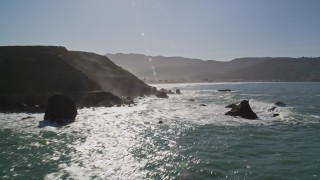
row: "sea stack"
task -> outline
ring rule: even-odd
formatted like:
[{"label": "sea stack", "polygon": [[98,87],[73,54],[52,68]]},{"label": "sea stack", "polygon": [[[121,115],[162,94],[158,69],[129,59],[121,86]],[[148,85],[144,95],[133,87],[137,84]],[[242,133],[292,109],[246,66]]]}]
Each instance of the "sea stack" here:
[{"label": "sea stack", "polygon": [[249,104],[249,101],[245,100],[244,100],[242,101],[241,101],[240,105],[237,106],[232,108],[232,109],[225,114],[226,115],[235,116],[239,116],[246,119],[256,119],[258,118],[256,114],[256,113],[253,112]]},{"label": "sea stack", "polygon": [[74,121],[77,114],[77,110],[75,102],[68,96],[62,95],[54,95],[49,98],[46,111],[45,112],[44,119],[47,120],[52,121],[50,122],[64,123],[64,120],[73,121]]}]

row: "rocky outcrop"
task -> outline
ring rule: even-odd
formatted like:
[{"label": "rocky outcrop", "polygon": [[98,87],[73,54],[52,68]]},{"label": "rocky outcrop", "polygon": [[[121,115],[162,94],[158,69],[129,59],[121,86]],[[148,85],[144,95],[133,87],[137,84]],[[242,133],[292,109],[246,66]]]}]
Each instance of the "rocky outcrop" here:
[{"label": "rocky outcrop", "polygon": [[176,94],[181,94],[181,93],[180,89],[176,89]]},{"label": "rocky outcrop", "polygon": [[258,118],[256,114],[256,113],[253,112],[249,104],[249,101],[245,100],[243,100],[239,105],[233,108],[229,111],[226,113],[224,114],[226,115],[235,116],[239,116],[246,119],[256,119]]},{"label": "rocky outcrop", "polygon": [[45,112],[44,119],[44,120],[48,120],[52,122],[60,123],[64,123],[64,120],[74,121],[77,114],[77,110],[75,102],[69,97],[64,95],[54,95],[49,98],[47,107]]},{"label": "rocky outcrop", "polygon": [[158,91],[161,92],[165,92],[167,94],[173,94],[175,93],[171,90],[167,90],[163,88],[162,88]]}]

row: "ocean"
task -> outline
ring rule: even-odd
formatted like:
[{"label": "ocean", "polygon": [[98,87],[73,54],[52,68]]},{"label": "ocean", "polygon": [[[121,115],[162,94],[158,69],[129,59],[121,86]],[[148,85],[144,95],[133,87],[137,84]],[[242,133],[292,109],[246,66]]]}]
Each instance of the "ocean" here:
[{"label": "ocean", "polygon": [[[182,95],[170,94],[168,99],[157,98],[153,96],[136,98],[137,105],[132,107],[88,108],[78,110],[76,122],[60,127],[54,124],[43,124],[43,114],[28,114],[24,113],[0,114],[0,179],[143,179],[320,179],[320,83],[204,83],[202,84],[163,84],[153,85],[158,88],[175,89],[180,88]],[[260,118],[256,120],[250,120],[223,115],[229,110],[224,106],[248,99],[252,109]],[[286,106],[269,111],[277,101],[285,102]],[[231,89],[231,92],[219,92],[218,89]],[[273,117],[273,113],[278,113],[279,117]],[[194,98],[194,102],[188,100]],[[29,116],[32,118],[22,119]],[[163,123],[159,124],[160,119]]]}]

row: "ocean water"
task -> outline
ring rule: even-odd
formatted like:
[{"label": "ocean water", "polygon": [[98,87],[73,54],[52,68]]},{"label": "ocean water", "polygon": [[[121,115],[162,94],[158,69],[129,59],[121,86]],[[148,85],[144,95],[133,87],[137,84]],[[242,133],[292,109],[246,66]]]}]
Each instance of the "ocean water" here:
[{"label": "ocean water", "polygon": [[[320,83],[210,83],[206,84],[170,84],[154,85],[160,88],[174,89],[179,88],[183,95],[169,95],[169,99],[162,99],[151,96],[136,99],[137,105],[133,107],[91,108],[79,110],[76,122],[60,128],[54,124],[45,126],[38,123],[42,121],[43,114],[0,114],[0,179],[178,179],[320,179]],[[248,99],[253,110],[259,115],[259,120],[249,120],[224,115],[228,110],[224,106],[237,102]],[[278,100],[286,103],[287,107],[278,107],[272,112],[268,111]],[[227,89],[235,90],[231,92],[218,92],[217,89]],[[280,113],[279,117],[272,117],[273,113]],[[157,124],[160,119],[164,124]],[[204,103],[208,106],[198,106]],[[33,118],[21,119],[28,116]],[[195,102],[188,101],[193,98]]]}]

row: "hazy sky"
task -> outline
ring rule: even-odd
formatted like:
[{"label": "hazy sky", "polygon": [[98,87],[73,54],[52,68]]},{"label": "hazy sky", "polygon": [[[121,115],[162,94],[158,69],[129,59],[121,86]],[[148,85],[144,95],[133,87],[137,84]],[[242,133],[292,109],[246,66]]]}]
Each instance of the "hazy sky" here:
[{"label": "hazy sky", "polygon": [[122,53],[140,53],[153,55],[176,56],[220,60],[230,60],[237,57],[286,56],[298,57],[303,56],[320,56],[320,0],[177,0],[0,0],[0,45],[55,45],[64,46],[70,50],[90,51],[100,54],[124,52]]}]

